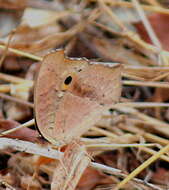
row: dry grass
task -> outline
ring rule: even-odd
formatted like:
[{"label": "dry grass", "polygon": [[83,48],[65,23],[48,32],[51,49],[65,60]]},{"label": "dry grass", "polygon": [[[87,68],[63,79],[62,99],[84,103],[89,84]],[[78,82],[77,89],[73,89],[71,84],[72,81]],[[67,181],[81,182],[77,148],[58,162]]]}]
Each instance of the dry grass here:
[{"label": "dry grass", "polygon": [[[155,0],[147,1],[143,4],[137,0],[132,0],[131,2],[121,1],[102,0],[70,1],[66,3],[56,1],[43,3],[42,1],[38,0],[39,4],[28,0],[24,7],[16,9],[14,5],[9,5],[9,9],[13,9],[16,14],[19,10],[23,13],[30,5],[36,7],[36,9],[43,8],[47,11],[59,12],[60,15],[51,23],[50,20],[43,25],[36,26],[35,28],[25,27],[22,23],[17,27],[14,34],[1,37],[0,42],[1,55],[0,64],[1,69],[0,78],[1,83],[0,88],[1,108],[0,113],[0,135],[8,138],[0,138],[1,150],[0,157],[8,155],[8,159],[2,159],[2,164],[7,164],[7,167],[2,169],[6,172],[0,172],[0,184],[4,190],[6,188],[13,190],[19,189],[50,189],[53,173],[57,179],[56,171],[57,159],[53,154],[58,147],[54,147],[47,142],[40,140],[34,129],[29,129],[25,136],[19,131],[31,126],[35,125],[34,116],[32,112],[34,105],[32,91],[36,78],[35,76],[38,71],[40,62],[46,54],[50,51],[61,47],[65,49],[68,56],[83,57],[87,57],[93,62],[99,62],[101,64],[111,64],[119,62],[123,65],[122,80],[123,87],[122,96],[120,102],[114,105],[111,110],[106,112],[103,116],[101,120],[80,138],[93,159],[88,170],[92,168],[96,169],[95,174],[92,170],[88,174],[84,173],[77,187],[77,190],[83,190],[108,189],[167,189],[169,177],[168,163],[169,161],[169,123],[169,89],[169,52],[164,46],[150,22],[149,14],[162,14],[166,16],[169,14],[168,8]],[[134,23],[135,17],[143,24],[151,41],[151,44],[143,40],[138,34]],[[16,137],[11,134],[15,131],[18,138],[25,141],[16,141],[12,138]],[[13,121],[18,121],[17,126],[10,123],[9,119]],[[34,140],[33,143],[24,144],[26,140],[32,141],[32,135]],[[1,124],[4,120],[9,122],[5,127]],[[151,169],[150,164],[154,164],[155,170]],[[6,6],[0,1],[0,7]],[[30,148],[38,144],[34,150]],[[72,171],[76,171],[76,163]],[[67,188],[74,189],[71,184]],[[32,154],[24,154],[20,151],[26,152]],[[29,176],[34,183],[30,183]],[[90,180],[86,177],[91,175]],[[19,150],[15,153],[13,149]],[[161,175],[165,179],[160,179]]]}]

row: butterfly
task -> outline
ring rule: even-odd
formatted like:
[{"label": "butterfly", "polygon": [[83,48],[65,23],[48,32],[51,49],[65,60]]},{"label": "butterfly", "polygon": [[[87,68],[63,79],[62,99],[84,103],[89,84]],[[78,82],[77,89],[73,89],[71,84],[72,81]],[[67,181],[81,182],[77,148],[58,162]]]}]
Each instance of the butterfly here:
[{"label": "butterfly", "polygon": [[56,146],[62,146],[68,144],[85,133],[88,130],[100,119],[103,113],[119,100],[121,93],[121,71],[122,69],[121,64],[112,64],[108,66],[100,64],[94,64],[86,59],[74,59],[66,57],[63,50],[58,50],[58,51],[50,53],[44,57],[36,80],[34,93],[35,109],[35,116],[38,128],[43,137]]}]

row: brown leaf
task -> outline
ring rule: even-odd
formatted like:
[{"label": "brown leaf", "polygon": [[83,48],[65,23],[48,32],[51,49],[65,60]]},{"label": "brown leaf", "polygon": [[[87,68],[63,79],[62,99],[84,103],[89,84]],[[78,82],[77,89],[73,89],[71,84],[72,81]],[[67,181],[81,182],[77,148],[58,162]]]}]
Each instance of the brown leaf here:
[{"label": "brown leaf", "polygon": [[[54,48],[55,42],[51,42],[49,39],[51,35],[58,33],[59,29],[57,26],[52,25],[36,27],[37,28],[31,28],[30,26],[26,25],[22,25],[18,27],[14,36],[13,37],[11,42],[10,43],[10,47],[22,50],[23,51],[31,52],[36,53],[34,52],[46,49],[46,46]],[[8,40],[9,40],[9,36],[5,37],[7,38],[3,38],[0,40],[1,44],[7,44]],[[46,38],[49,40],[49,41],[46,40]],[[1,49],[2,53],[4,52]]]},{"label": "brown leaf", "polygon": [[[169,27],[168,23],[169,21],[169,15],[165,14],[159,14],[155,13],[148,16],[148,19],[154,30],[154,31],[161,43],[163,48],[166,50],[169,50],[169,35],[168,37]],[[147,32],[142,23],[138,22],[140,23],[136,23],[135,25],[140,35],[146,42],[151,43],[152,43],[147,33]]]},{"label": "brown leaf", "polygon": [[5,0],[0,0],[0,8],[6,9],[10,10],[8,9],[24,9],[25,8],[27,4],[27,0],[7,0],[3,1]]},{"label": "brown leaf", "polygon": [[109,176],[107,176],[104,174],[98,171],[97,170],[90,167],[86,169],[83,174],[80,180],[76,189],[77,190],[92,190],[96,185],[105,184],[110,184],[112,183],[112,179],[109,178]]},{"label": "brown leaf", "polygon": [[54,173],[51,185],[51,190],[74,190],[77,185],[78,181],[79,181],[81,176],[88,165],[89,165],[90,159],[85,150],[84,146],[81,146],[81,144],[76,142],[72,142],[74,143],[69,144],[66,149],[63,158],[58,165],[55,170]]},{"label": "brown leaf", "polygon": [[[10,47],[13,48],[27,52],[40,55],[39,54],[39,52],[44,55],[46,50],[48,52],[49,50],[54,48],[60,45],[73,37],[76,33],[80,32],[84,27],[84,23],[80,23],[66,31],[61,32],[59,28],[55,25],[53,25],[49,24],[44,26],[44,25],[38,27],[32,28],[26,25],[25,25],[18,27],[16,33],[12,39],[11,44],[10,42]],[[6,38],[4,38],[0,40],[0,44],[7,44],[9,36]],[[0,50],[1,54],[2,53],[4,51]]]},{"label": "brown leaf", "polygon": [[[18,130],[14,132],[11,132],[13,133],[7,135],[7,137],[16,138],[24,140],[29,140],[27,141],[35,142],[36,138],[37,140],[38,135],[36,131],[28,128],[23,128]],[[6,120],[1,119],[0,122],[0,130],[8,130],[16,127],[20,125],[18,122],[11,120]]]},{"label": "brown leaf", "polygon": [[62,50],[46,55],[43,61],[37,79],[35,89],[35,111],[37,124],[40,131],[45,138],[54,144],[61,145],[67,144],[73,140],[79,137],[95,124],[101,117],[102,113],[106,110],[113,104],[119,100],[121,92],[121,68],[120,64],[110,67],[97,64],[93,65],[89,64],[87,60],[76,60],[65,58],[64,52]]},{"label": "brown leaf", "polygon": [[157,171],[154,172],[151,179],[153,182],[158,183],[164,185],[164,184],[168,185],[169,177],[169,171],[166,169],[162,168],[158,168]]}]

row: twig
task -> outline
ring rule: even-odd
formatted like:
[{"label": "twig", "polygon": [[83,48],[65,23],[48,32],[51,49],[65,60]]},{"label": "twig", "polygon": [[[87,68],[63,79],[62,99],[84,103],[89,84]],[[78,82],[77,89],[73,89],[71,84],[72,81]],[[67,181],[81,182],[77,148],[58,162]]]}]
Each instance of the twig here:
[{"label": "twig", "polygon": [[138,86],[156,87],[159,88],[169,88],[169,83],[167,82],[153,82],[145,81],[147,82],[138,81],[128,80],[124,80],[121,82],[125,85]]},{"label": "twig", "polygon": [[131,144],[107,144],[103,143],[101,144],[94,144],[84,145],[88,148],[99,148],[103,149],[101,148],[108,150],[112,150],[112,148],[124,148],[128,147],[132,148],[137,147],[152,147],[157,145],[152,143],[146,143],[148,144],[144,143],[141,143],[137,144],[139,143]]},{"label": "twig", "polygon": [[6,49],[5,47],[4,52],[0,60],[0,69],[1,67],[3,62],[7,54],[10,43],[15,32],[15,30],[13,31],[9,34],[9,38],[7,44],[6,45]]},{"label": "twig", "polygon": [[[102,8],[112,20],[114,22],[118,25],[121,30],[121,34],[122,34],[127,37],[131,40],[137,43],[143,47],[148,49],[155,53],[158,53],[159,52],[157,48],[152,45],[148,44],[140,39],[138,35],[136,35],[138,34],[128,30],[123,23],[112,11],[105,3],[103,0],[98,0],[98,1],[100,4]],[[110,30],[111,32],[111,27]]]},{"label": "twig", "polygon": [[34,104],[24,100],[20,99],[7,95],[0,92],[0,98],[7,99],[5,100],[13,101],[17,103],[22,104],[31,108],[34,108]]},{"label": "twig", "polygon": [[151,80],[153,81],[158,81],[164,79],[164,78],[169,76],[169,72],[166,72],[158,76],[156,76],[156,77]]},{"label": "twig", "polygon": [[[169,14],[169,10],[163,7],[158,6],[156,5],[152,6],[148,5],[140,5],[145,11],[149,11],[165,14]],[[104,2],[108,3],[113,6],[121,6],[129,8],[133,8],[133,4],[131,2],[123,1],[117,1],[107,0]],[[147,0],[149,1],[151,0]]]},{"label": "twig", "polygon": [[5,131],[0,133],[0,137],[8,134],[13,132],[22,128],[31,126],[35,124],[35,120],[33,119],[29,121],[24,123],[24,124],[19,125],[19,126]]},{"label": "twig", "polygon": [[[9,51],[18,55],[26,57],[37,61],[42,61],[42,58],[40,57],[26,52],[12,48],[8,48],[8,52]],[[0,45],[1,50],[2,49],[5,49],[7,47],[4,45]]]},{"label": "twig", "polygon": [[[100,170],[109,174],[115,175],[123,178],[127,176],[126,174],[122,173],[122,171],[118,169],[114,168],[101,164],[93,162],[92,161],[90,165],[94,168],[98,170]],[[162,190],[161,188],[150,183],[148,183],[142,180],[137,178],[133,178],[133,181],[143,184],[156,190]]]},{"label": "twig", "polygon": [[[158,136],[154,134],[150,133],[147,132],[142,129],[141,129],[136,126],[122,125],[117,126],[121,129],[122,129],[131,133],[133,133],[138,134],[142,136],[149,142],[157,143],[161,145],[165,145],[169,144],[169,140],[166,139]],[[141,120],[137,121],[140,122],[140,121]],[[128,120],[130,121],[129,118]]]},{"label": "twig", "polygon": [[11,185],[4,181],[0,179],[0,187],[2,185],[6,187],[6,190],[17,190],[11,186]]},{"label": "twig", "polygon": [[[122,22],[112,11],[105,3],[103,0],[98,0],[99,4],[100,2],[101,7],[110,17],[113,21],[114,22],[118,25],[121,30],[121,32],[119,32],[119,34],[130,39],[132,41],[137,44],[143,48],[147,49],[148,50],[149,50],[154,53],[159,54],[159,48],[158,48],[155,46],[149,44],[142,40],[137,34],[132,31],[128,30]],[[169,56],[169,52],[164,50],[161,50],[160,53],[163,54],[161,55],[166,57]],[[109,28],[109,31],[112,31],[113,34],[115,32],[110,28],[108,27],[106,28]]]},{"label": "twig", "polygon": [[141,77],[130,74],[123,72],[122,73],[122,77],[123,77],[133,80],[141,81],[145,81],[145,79]]},{"label": "twig", "polygon": [[112,107],[127,107],[142,108],[147,108],[162,107],[169,107],[169,103],[152,102],[126,102],[122,103],[118,103]]},{"label": "twig", "polygon": [[[149,154],[153,155],[157,154],[157,151],[155,151],[152,149],[144,147],[142,147],[139,149]],[[165,155],[161,155],[160,158],[161,159],[169,163],[169,157]]]},{"label": "twig", "polygon": [[18,77],[3,73],[0,73],[0,79],[5,81],[18,84],[23,83],[30,83],[30,85],[33,85],[33,81],[31,80],[26,79]]},{"label": "twig", "polygon": [[130,107],[125,107],[121,108],[115,107],[117,108],[113,107],[116,109],[124,113],[127,113],[135,116],[140,119],[140,122],[144,122],[142,123],[150,125],[152,129],[156,130],[157,132],[166,136],[169,136],[169,124],[163,121],[161,121],[157,119],[140,112],[139,111],[135,109]]},{"label": "twig", "polygon": [[155,6],[160,7],[160,3],[155,0],[146,0],[148,4],[149,3],[151,5]]},{"label": "twig", "polygon": [[60,152],[49,147],[43,147],[37,144],[32,143],[27,141],[13,139],[7,138],[0,138],[0,149],[12,148],[19,151],[24,152],[31,153],[29,154],[34,154],[47,157],[49,158],[60,159],[62,157],[63,153]]},{"label": "twig", "polygon": [[126,28],[123,24],[118,18],[111,10],[111,9],[108,8],[106,4],[105,4],[103,0],[98,0],[99,3],[102,9],[105,10],[105,11],[112,19],[120,28],[122,31],[126,31]]},{"label": "twig", "polygon": [[[137,70],[152,71],[164,71],[168,72],[169,71],[169,67],[165,66],[167,67],[153,66],[154,67],[145,66],[131,65],[124,65],[124,69],[130,69]],[[113,63],[108,63],[111,64]]]},{"label": "twig", "polygon": [[[137,70],[150,71],[164,71],[169,72],[169,67],[165,66],[167,67],[153,66],[154,67],[146,66],[132,65],[128,65],[124,64],[123,67],[124,67],[124,71],[130,69],[135,70],[139,71]],[[96,62],[91,61],[91,64],[99,64],[104,65],[111,66],[115,64],[119,64],[120,63],[110,62],[98,62],[94,61]]]},{"label": "twig", "polygon": [[[64,32],[55,33],[44,38],[39,42],[39,44],[41,43],[44,47],[44,43],[46,44],[45,48],[47,48],[47,43],[45,42],[50,41],[52,41],[53,45],[57,46],[56,45],[56,43],[58,40],[59,39],[62,41],[58,42],[58,45],[62,42],[66,40],[67,38],[67,40],[72,37],[79,32],[80,32],[85,28],[86,24],[85,22],[81,22],[77,24],[68,30]],[[41,61],[44,59],[41,57],[37,56],[30,53],[24,52],[25,51],[18,50],[14,48],[8,48],[9,51],[18,55],[23,56],[37,61]],[[5,49],[6,46],[1,44],[0,47],[1,49]]]},{"label": "twig", "polygon": [[118,184],[114,190],[117,190],[123,187],[125,187],[123,186],[136,176],[147,167],[155,161],[161,156],[167,152],[169,151],[169,144],[167,145],[158,152],[151,157],[142,164],[132,172],[123,180]]},{"label": "twig", "polygon": [[143,11],[141,6],[137,0],[132,0],[133,4],[135,7],[142,21],[144,26],[146,29],[151,40],[154,44],[156,46],[160,49],[159,50],[161,49],[161,44],[159,40],[154,32],[154,31],[147,18],[144,12],[145,11]]},{"label": "twig", "polygon": [[[15,128],[4,131],[5,132],[0,133],[0,136],[3,136],[13,132],[22,128],[27,127],[28,127],[35,124],[35,120],[33,119],[29,121],[23,124],[22,124]],[[93,130],[100,133],[100,134],[104,134],[104,135],[109,137],[112,138],[117,138],[118,136],[108,131],[94,126],[93,128],[92,126],[92,130]],[[144,149],[142,150],[150,154],[156,153],[151,151],[153,150],[151,150],[147,151],[147,150]],[[145,135],[148,139],[152,138],[150,139],[154,139],[154,136],[153,138],[151,134],[150,134],[146,136],[146,132]],[[166,161],[168,161],[169,160],[168,157],[164,158],[162,158],[166,156],[164,156],[160,158]],[[161,144],[165,144],[168,142],[166,141]],[[123,146],[129,146],[127,145],[120,145]],[[127,130],[128,130],[127,126],[126,129]],[[154,142],[156,142],[155,139]],[[156,139],[157,141],[157,138]],[[160,141],[161,143],[161,140]]]},{"label": "twig", "polygon": [[[56,159],[61,159],[63,155],[63,153],[57,150],[53,149],[49,147],[43,147],[39,145],[29,142],[25,141],[12,139],[8,138],[0,138],[0,149],[11,148],[12,148],[19,151],[25,152],[42,156],[49,158]],[[124,178],[126,175],[122,173],[122,171],[118,169],[114,168],[101,164],[95,162],[91,162],[90,165],[92,167],[96,169],[110,174],[119,176]],[[156,190],[161,190],[159,187],[149,183],[147,183],[139,179],[135,178],[133,180],[135,181],[151,187]]]},{"label": "twig", "polygon": [[98,128],[98,127],[93,126],[91,129],[95,131],[105,135],[106,136],[113,138],[117,138],[115,137],[117,136],[112,133],[106,130]]},{"label": "twig", "polygon": [[[151,40],[155,46],[159,48],[159,52],[163,51],[162,50],[162,47],[160,42],[155,33],[152,27],[145,14],[144,13],[144,12],[142,8],[137,0],[132,0],[133,3],[136,9],[137,10],[140,17],[142,21],[144,26],[146,29]],[[162,53],[160,53],[159,56],[161,56],[162,60],[166,66],[167,64],[168,66],[168,60],[166,59],[164,54]]]},{"label": "twig", "polygon": [[[123,125],[118,126],[122,129],[129,131],[133,133],[133,132],[137,134],[147,138],[149,140],[154,140],[152,141],[156,143],[156,144],[158,143],[164,145],[168,144],[169,140],[168,142],[167,140],[151,134],[149,133],[147,133],[142,130],[138,129],[135,127],[131,127],[124,125]],[[109,137],[113,139],[119,138],[119,136],[108,131],[103,129],[98,128],[97,132],[99,132],[99,133]],[[140,149],[149,154],[151,154],[151,155],[156,153],[156,151],[154,151],[151,149],[147,147],[146,149],[146,147],[142,147],[142,149],[140,146]],[[163,155],[159,158],[165,161],[169,162],[169,157],[167,156]],[[134,130],[131,129],[135,128],[134,129]],[[106,131],[107,133],[104,132]],[[112,133],[112,137],[111,135]],[[134,134],[133,136],[135,136]],[[121,137],[122,139],[122,136]],[[158,147],[159,149],[159,146]]]},{"label": "twig", "polygon": [[6,93],[10,92],[11,86],[12,85],[6,84],[1,84],[0,87],[0,92],[5,93]]}]

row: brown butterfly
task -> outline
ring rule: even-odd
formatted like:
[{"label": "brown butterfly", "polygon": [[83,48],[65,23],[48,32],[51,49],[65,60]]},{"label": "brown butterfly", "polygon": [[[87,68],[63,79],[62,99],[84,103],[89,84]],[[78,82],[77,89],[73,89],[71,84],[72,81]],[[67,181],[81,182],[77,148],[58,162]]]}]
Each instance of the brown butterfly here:
[{"label": "brown butterfly", "polygon": [[70,143],[74,139],[78,138],[94,125],[101,117],[104,111],[110,108],[112,104],[119,101],[119,99],[121,92],[121,64],[115,64],[111,66],[106,66],[99,64],[91,64],[88,60],[78,59],[72,59],[65,57],[63,49],[46,55],[42,62],[35,86],[35,111],[36,121],[40,132],[46,139],[57,146],[61,146]]}]

